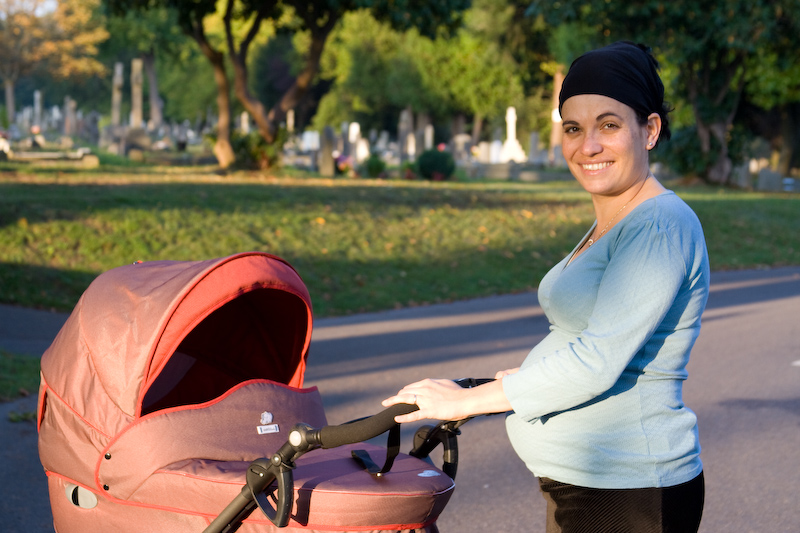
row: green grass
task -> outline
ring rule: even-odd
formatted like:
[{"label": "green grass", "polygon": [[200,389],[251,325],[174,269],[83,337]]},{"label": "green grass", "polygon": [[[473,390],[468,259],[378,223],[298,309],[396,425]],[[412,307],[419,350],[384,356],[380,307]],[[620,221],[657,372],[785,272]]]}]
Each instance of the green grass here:
[{"label": "green grass", "polygon": [[0,349],[0,401],[5,402],[21,396],[26,396],[37,393],[39,385],[39,374],[40,362],[38,358],[34,357],[12,354]]},{"label": "green grass", "polygon": [[[436,183],[394,180],[318,179],[298,173],[278,178],[243,172],[221,177],[210,168],[106,165],[97,171],[70,172],[52,171],[32,173],[16,166],[0,176],[0,302],[69,311],[87,285],[102,271],[138,260],[199,260],[257,249],[284,257],[299,271],[310,291],[317,316],[331,316],[535,289],[544,273],[575,245],[594,219],[588,195],[573,182],[523,183]],[[705,227],[713,270],[800,263],[800,254],[795,237],[800,229],[800,199],[797,195],[736,192],[703,187],[673,187],[696,211]]]}]

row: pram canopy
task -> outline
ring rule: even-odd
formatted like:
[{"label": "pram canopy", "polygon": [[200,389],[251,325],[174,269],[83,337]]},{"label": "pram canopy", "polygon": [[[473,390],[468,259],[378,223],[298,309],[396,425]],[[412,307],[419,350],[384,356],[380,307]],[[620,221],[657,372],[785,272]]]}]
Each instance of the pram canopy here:
[{"label": "pram canopy", "polygon": [[[170,392],[174,404],[198,403],[212,398],[178,398],[192,395],[194,390],[207,390],[196,385],[205,379],[215,381],[214,389],[221,394],[231,385],[249,379],[267,379],[296,387],[302,386],[312,325],[311,301],[307,289],[293,268],[277,257],[261,253],[245,253],[222,259],[193,262],[159,261],[122,266],[101,274],[87,289],[52,345],[42,357],[42,372],[48,387],[94,427],[112,436],[134,418],[168,405]],[[191,371],[193,375],[192,391],[180,389],[180,379]]]},{"label": "pram canopy", "polygon": [[[39,415],[40,433],[40,456],[47,471],[74,473],[73,479],[89,483],[86,473],[95,471],[96,453],[139,418],[155,411],[208,402],[246,380],[263,379],[294,387],[301,387],[313,322],[309,293],[296,271],[285,261],[265,253],[244,253],[221,259],[193,262],[161,261],[125,265],[103,273],[89,286],[41,361],[42,381]],[[47,446],[50,434],[41,427],[47,408],[57,408],[58,437],[71,446]],[[44,398],[59,399],[56,406]]]}]

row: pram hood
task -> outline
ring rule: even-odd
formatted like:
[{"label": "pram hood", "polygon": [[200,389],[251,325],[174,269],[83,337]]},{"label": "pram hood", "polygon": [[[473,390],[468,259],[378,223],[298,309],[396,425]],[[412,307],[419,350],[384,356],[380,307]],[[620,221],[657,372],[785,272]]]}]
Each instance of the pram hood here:
[{"label": "pram hood", "polygon": [[[138,417],[161,408],[207,401],[226,390],[215,390],[211,397],[191,397],[192,391],[200,389],[195,385],[189,390],[175,392],[175,383],[188,371],[217,383],[217,389],[251,379],[267,379],[294,387],[302,386],[312,327],[312,310],[308,291],[296,271],[280,258],[264,253],[251,252],[214,260],[190,262],[164,261],[137,263],[116,268],[99,275],[85,292],[51,346],[42,357],[43,389],[57,396],[93,431],[108,437],[115,435]],[[186,360],[185,351],[202,359],[202,365]]]}]

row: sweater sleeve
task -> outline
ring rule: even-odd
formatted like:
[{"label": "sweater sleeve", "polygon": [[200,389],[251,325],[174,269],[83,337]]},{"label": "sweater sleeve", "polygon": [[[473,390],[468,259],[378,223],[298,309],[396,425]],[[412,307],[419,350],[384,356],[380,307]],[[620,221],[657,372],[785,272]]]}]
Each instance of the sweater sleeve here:
[{"label": "sweater sleeve", "polygon": [[[529,353],[519,372],[503,378],[503,390],[515,411],[522,419],[529,421],[582,405],[620,385],[620,379],[626,369],[638,374],[642,362],[635,359],[669,311],[686,277],[686,260],[680,248],[672,242],[669,229],[649,220],[643,224],[628,224],[613,238],[608,234],[603,247],[597,247],[603,240],[577,258],[561,272],[560,277],[572,268],[569,278],[584,281],[578,292],[572,285],[566,297],[559,295],[556,279],[549,303],[553,315],[567,317],[572,313],[584,316],[560,321],[551,319],[551,333]],[[596,295],[592,305],[575,305],[575,293],[580,298],[580,291]],[[605,260],[608,264],[594,276],[588,266]]]}]

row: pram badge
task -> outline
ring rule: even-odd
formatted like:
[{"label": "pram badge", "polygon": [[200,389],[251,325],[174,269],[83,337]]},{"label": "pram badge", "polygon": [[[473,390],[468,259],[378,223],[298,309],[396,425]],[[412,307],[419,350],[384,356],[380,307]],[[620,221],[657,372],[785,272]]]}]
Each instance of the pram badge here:
[{"label": "pram badge", "polygon": [[259,435],[275,433],[279,432],[279,424],[272,424],[273,420],[273,413],[266,411],[261,413],[260,418],[260,424],[262,425],[257,426],[257,431]]}]

